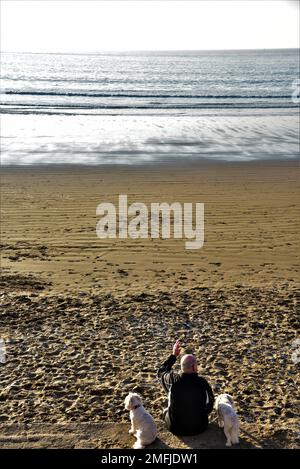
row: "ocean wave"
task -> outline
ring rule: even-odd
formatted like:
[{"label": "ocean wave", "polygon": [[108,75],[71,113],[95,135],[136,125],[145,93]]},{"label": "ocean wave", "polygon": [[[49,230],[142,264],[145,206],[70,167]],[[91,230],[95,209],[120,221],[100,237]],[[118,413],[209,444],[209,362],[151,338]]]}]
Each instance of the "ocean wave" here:
[{"label": "ocean wave", "polygon": [[124,113],[133,115],[137,112],[159,112],[166,111],[171,115],[177,112],[182,112],[186,113],[194,111],[216,111],[216,112],[233,110],[240,111],[249,111],[253,112],[257,110],[293,110],[298,109],[298,105],[291,103],[287,104],[285,103],[277,104],[267,103],[258,105],[245,103],[230,103],[226,104],[204,103],[192,105],[183,104],[179,105],[156,104],[154,105],[105,105],[101,106],[81,105],[32,105],[22,104],[14,105],[5,103],[3,104],[0,103],[0,114],[21,114],[50,115],[86,115],[88,112],[91,115],[103,115],[109,113],[113,115],[121,115]]},{"label": "ocean wave", "polygon": [[262,94],[258,95],[236,94],[191,94],[151,93],[141,93],[115,92],[109,92],[107,93],[103,92],[99,93],[95,92],[76,92],[66,91],[62,92],[52,91],[27,91],[5,90],[2,94],[11,95],[39,96],[87,97],[96,98],[108,97],[109,98],[121,97],[136,98],[172,98],[209,99],[287,99],[291,97],[291,95],[283,94],[275,95],[277,94]]}]

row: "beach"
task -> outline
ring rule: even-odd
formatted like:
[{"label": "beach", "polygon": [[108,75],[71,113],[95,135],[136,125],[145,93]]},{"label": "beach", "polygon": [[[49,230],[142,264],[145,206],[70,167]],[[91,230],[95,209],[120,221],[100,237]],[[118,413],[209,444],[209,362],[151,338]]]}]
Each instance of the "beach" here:
[{"label": "beach", "polygon": [[[105,165],[99,166],[67,165],[8,166],[2,168],[1,234],[2,252],[2,281],[0,336],[5,341],[7,361],[0,369],[2,388],[0,393],[1,411],[0,448],[17,445],[42,447],[46,430],[66,437],[72,448],[79,444],[81,428],[88,423],[99,427],[109,425],[108,437],[86,438],[85,447],[128,447],[134,440],[120,436],[130,421],[123,402],[127,392],[135,389],[144,397],[146,407],[159,423],[166,398],[157,383],[156,368],[171,352],[174,339],[181,338],[184,350],[194,352],[199,361],[200,371],[210,382],[215,392],[228,392],[233,394],[241,421],[242,447],[296,447],[299,442],[297,396],[299,363],[292,358],[297,337],[297,320],[296,311],[299,288],[299,248],[298,237],[299,167],[296,161],[279,161],[219,162],[202,160],[196,161],[138,165]],[[180,202],[205,203],[205,245],[199,250],[185,250],[184,239],[99,239],[96,234],[96,206],[103,202],[117,203],[119,194],[128,194],[128,202]],[[184,447],[181,442],[168,436],[160,425],[160,441],[173,447]],[[214,435],[218,436],[217,447],[222,446],[222,430],[215,428]],[[204,436],[196,445],[210,447]],[[59,441],[53,437],[46,445],[55,446]],[[196,442],[188,440],[185,444],[189,447]]]},{"label": "beach", "polygon": [[[1,463],[7,454],[10,466],[17,459],[59,464],[66,458],[69,465],[117,465],[135,468],[144,464],[201,465],[205,448],[211,463],[215,455],[234,450],[300,449],[299,227],[300,86],[299,1],[148,1],[1,1],[0,158],[0,445]],[[293,451],[282,452],[285,466]],[[260,458],[267,452],[250,452]]]},{"label": "beach", "polygon": [[[61,293],[80,291],[105,292],[120,294],[138,291],[175,288],[176,291],[194,286],[219,287],[238,284],[255,287],[297,284],[298,251],[297,246],[299,166],[297,162],[199,163],[185,165],[113,166],[88,167],[82,166],[12,167],[2,168],[2,239],[3,249],[2,268],[20,274],[33,273],[49,283],[51,291]],[[186,251],[184,239],[99,239],[96,234],[96,225],[100,217],[96,216],[96,207],[103,202],[118,204],[119,194],[128,194],[128,203],[142,202],[149,206],[150,202],[205,203],[205,237],[203,249]]]}]

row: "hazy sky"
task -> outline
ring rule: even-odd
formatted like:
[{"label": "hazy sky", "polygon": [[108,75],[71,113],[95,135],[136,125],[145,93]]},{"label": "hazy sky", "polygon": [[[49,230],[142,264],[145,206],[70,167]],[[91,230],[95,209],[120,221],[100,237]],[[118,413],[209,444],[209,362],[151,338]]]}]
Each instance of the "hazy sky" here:
[{"label": "hazy sky", "polygon": [[55,0],[49,1],[41,0],[31,1],[1,0],[1,51],[62,52],[88,52],[126,50],[167,50],[212,49],[275,48],[299,47],[299,2],[291,0],[255,0],[165,1],[96,1]]}]

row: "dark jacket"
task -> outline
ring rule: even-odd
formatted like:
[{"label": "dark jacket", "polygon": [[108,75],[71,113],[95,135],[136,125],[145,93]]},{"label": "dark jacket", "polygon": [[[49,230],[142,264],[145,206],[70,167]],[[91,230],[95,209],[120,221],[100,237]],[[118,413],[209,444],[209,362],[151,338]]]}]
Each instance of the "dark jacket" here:
[{"label": "dark jacket", "polygon": [[212,411],[214,402],[214,396],[212,390],[207,381],[196,373],[189,374],[185,373],[178,374],[171,370],[172,367],[176,361],[175,355],[171,355],[158,369],[158,377],[162,385],[169,396],[169,403],[168,410],[164,413],[164,418],[168,428],[173,433],[179,435],[194,435],[202,432],[207,428],[208,422],[208,414]]}]

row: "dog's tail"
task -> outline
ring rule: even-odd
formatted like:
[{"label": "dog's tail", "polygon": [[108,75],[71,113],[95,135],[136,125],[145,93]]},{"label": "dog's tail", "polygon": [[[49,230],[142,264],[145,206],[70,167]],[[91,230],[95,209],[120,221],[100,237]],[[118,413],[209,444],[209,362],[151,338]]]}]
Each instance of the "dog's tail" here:
[{"label": "dog's tail", "polygon": [[232,431],[232,437],[233,435],[232,441],[234,444],[238,444],[239,442],[239,433],[240,429],[239,424],[239,420],[237,417],[236,419],[233,426]]},{"label": "dog's tail", "polygon": [[234,429],[235,429],[237,435],[239,435],[240,427],[239,419],[240,418],[236,417],[234,425]]}]

